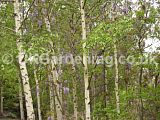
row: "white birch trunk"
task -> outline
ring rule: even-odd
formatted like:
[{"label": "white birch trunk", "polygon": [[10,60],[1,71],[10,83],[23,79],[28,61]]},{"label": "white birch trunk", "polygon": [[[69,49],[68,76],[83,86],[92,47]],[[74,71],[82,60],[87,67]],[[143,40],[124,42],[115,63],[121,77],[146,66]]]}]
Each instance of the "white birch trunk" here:
[{"label": "white birch trunk", "polygon": [[116,108],[118,115],[120,112],[120,106],[119,93],[119,76],[118,65],[118,61],[117,48],[116,43],[114,43],[114,55],[115,69],[115,88],[116,102]]},{"label": "white birch trunk", "polygon": [[[55,102],[54,91],[53,87],[54,81],[53,80],[54,76],[52,74],[53,78],[49,75],[50,89],[50,110],[53,114],[54,112],[54,106],[57,102],[56,100]],[[48,19],[46,17],[44,18],[47,30],[47,31],[51,33],[50,23]],[[54,73],[52,67],[51,69],[52,73]],[[51,46],[53,47],[52,43],[50,41]],[[52,120],[54,117],[55,116],[51,116]],[[57,112],[57,110],[55,111]],[[59,113],[55,113],[57,114]]]},{"label": "white birch trunk", "polygon": [[[33,106],[33,102],[31,94],[31,91],[29,83],[28,71],[27,71],[25,59],[25,50],[24,52],[21,38],[18,38],[17,39],[17,46],[19,53],[18,58],[20,69],[22,80],[22,81],[24,92],[25,99],[26,103],[27,119],[28,120],[35,120],[35,116]],[[14,5],[15,21],[15,27],[16,33],[18,36],[19,37],[22,35],[21,26],[22,17],[20,11],[20,5],[19,0],[15,0]]]},{"label": "white birch trunk", "polygon": [[53,73],[52,73],[54,77],[53,79],[55,88],[54,91],[55,89],[55,103],[57,116],[57,120],[62,120],[63,119],[62,110],[61,100],[60,89],[61,89],[59,84],[58,83],[58,73],[54,71],[57,71],[53,69],[57,69],[55,67],[55,65],[53,65],[55,63],[52,63],[52,66]]},{"label": "white birch trunk", "polygon": [[[114,49],[114,58],[115,72],[115,90],[116,104],[116,110],[119,115],[120,111],[120,105],[119,90],[119,77],[118,62],[118,53],[117,49],[116,40],[114,42],[114,47],[113,45]],[[116,7],[114,11],[112,7],[114,6],[114,1],[111,1],[111,7],[110,10],[111,8],[110,15],[112,16],[110,16],[113,21],[115,21],[116,14],[118,13],[116,9]]]},{"label": "white birch trunk", "polygon": [[24,114],[23,101],[23,93],[22,88],[21,79],[19,77],[19,98],[20,110],[20,114],[21,120],[25,120]]},{"label": "white birch trunk", "polygon": [[[59,79],[58,71],[57,70],[55,60],[53,60],[51,61],[52,69],[53,80],[55,88],[54,90],[55,90],[54,94],[55,92],[55,98],[54,96],[55,100],[56,112],[57,120],[63,120],[62,107],[62,103],[61,105],[62,101],[62,95],[60,94],[61,92],[60,93],[61,89],[60,91],[61,87],[60,89],[60,84],[58,83]],[[49,20],[46,18],[45,19],[46,27],[49,32],[51,32],[51,29]],[[55,54],[53,47],[53,43],[51,41],[50,44],[51,45],[53,54]]]},{"label": "white birch trunk", "polygon": [[86,38],[86,28],[85,15],[84,4],[84,0],[79,1],[82,3],[80,3],[81,5],[81,15],[82,31],[82,40],[84,41],[83,46],[83,59],[84,71],[84,75],[85,91],[85,111],[86,109],[85,113],[86,112],[85,116],[86,114],[85,119],[87,120],[91,120],[91,115],[90,111],[91,113],[90,108],[91,110],[90,105],[90,95],[89,86],[88,71],[87,58],[86,43],[85,44]]},{"label": "white birch trunk", "polygon": [[40,97],[40,93],[39,80],[38,80],[36,68],[34,70],[34,76],[36,84],[36,89],[37,103],[38,115],[38,119],[41,120],[42,120],[41,111]]},{"label": "white birch trunk", "polygon": [[[74,120],[78,120],[78,104],[77,101],[78,103],[77,98],[77,82],[76,84],[78,77],[76,71],[76,64],[74,60],[75,58],[74,54],[75,56],[74,49],[73,50],[72,46],[69,46],[71,47],[72,65],[73,75],[74,73],[72,82],[73,86],[73,107],[74,115],[73,116]],[[75,29],[74,24],[74,18],[72,18],[73,22],[72,21],[70,26],[71,30],[71,35],[74,36],[75,32],[74,34]]]}]

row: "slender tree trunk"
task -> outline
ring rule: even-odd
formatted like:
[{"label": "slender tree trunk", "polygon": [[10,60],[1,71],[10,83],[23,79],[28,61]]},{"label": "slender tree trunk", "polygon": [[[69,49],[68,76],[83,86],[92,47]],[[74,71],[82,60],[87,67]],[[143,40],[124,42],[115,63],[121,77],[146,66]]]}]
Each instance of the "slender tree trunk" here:
[{"label": "slender tree trunk", "polygon": [[85,110],[86,114],[84,115],[86,115],[85,119],[87,120],[91,120],[91,115],[90,100],[90,94],[89,85],[88,72],[87,57],[86,42],[85,44],[86,38],[86,26],[85,17],[85,13],[84,6],[85,8],[84,4],[84,0],[79,1],[81,2],[81,14],[82,30],[82,40],[84,41],[83,46],[83,59],[84,71],[84,75],[85,91],[85,108],[86,112]]},{"label": "slender tree trunk", "polygon": [[[158,89],[157,88],[157,84],[159,77],[159,72],[155,77],[155,81],[154,85],[155,89]],[[158,108],[157,104],[155,104],[155,120],[159,119],[158,118]],[[158,100],[157,97],[155,97],[155,103],[157,103]],[[157,95],[157,90],[156,90],[155,91],[155,96],[158,96]]]},{"label": "slender tree trunk", "polygon": [[3,115],[4,114],[3,109],[3,86],[1,84],[0,90],[0,94],[1,106],[0,111],[1,109],[1,114]]},{"label": "slender tree trunk", "polygon": [[[96,83],[97,77],[96,72],[93,77],[93,85],[92,83],[93,87],[93,91],[92,95],[95,96],[97,94],[96,91]],[[93,105],[91,106],[94,112],[95,109],[96,111],[96,97],[92,98],[95,99],[93,101]],[[92,118],[94,120],[96,120],[97,116],[94,115]]]},{"label": "slender tree trunk", "polygon": [[51,76],[53,75],[50,74],[50,70],[48,66],[48,77],[49,85],[50,99],[50,109],[51,115],[51,119],[54,119],[55,117],[55,113],[54,115],[55,109],[54,105],[55,107],[54,95],[53,85],[53,81]]},{"label": "slender tree trunk", "polygon": [[125,79],[124,77],[125,81],[125,85],[126,93],[128,92],[128,87],[129,79],[130,75],[129,77],[129,71],[130,67],[129,69],[129,64],[126,63],[125,65],[126,65],[124,73],[125,73]]},{"label": "slender tree trunk", "polygon": [[116,108],[118,115],[120,112],[120,105],[119,92],[119,74],[118,65],[118,61],[117,48],[116,43],[114,43],[114,55],[115,69],[115,87],[116,101]]},{"label": "slender tree trunk", "polygon": [[[116,40],[114,42],[114,58],[115,72],[115,89],[116,103],[116,110],[119,115],[120,112],[120,104],[119,89],[119,77],[118,62],[118,53],[117,49]],[[117,10],[112,8],[114,6],[114,2],[117,2],[115,1],[111,1],[111,9],[110,7],[111,11],[110,10],[111,14],[110,12],[111,16],[111,20],[115,21],[116,13],[117,15]]]},{"label": "slender tree trunk", "polygon": [[23,96],[22,85],[20,77],[19,80],[19,98],[20,110],[20,114],[21,120],[25,120],[24,114],[23,101]]},{"label": "slender tree trunk", "polygon": [[138,120],[143,120],[143,103],[141,95],[142,91],[141,92],[142,85],[143,71],[143,66],[141,66],[140,69],[139,77],[138,84],[138,94],[140,95],[138,101],[138,113],[139,115]]},{"label": "slender tree trunk", "polygon": [[[56,105],[54,104],[57,104],[56,98],[55,97],[57,96],[54,96],[54,88],[53,90],[54,86],[53,84],[54,84],[53,78],[56,77],[52,75],[52,78],[51,76],[52,72],[53,74],[54,72],[52,68],[51,66],[51,74],[50,74],[48,74],[49,81],[50,83],[50,110],[53,114],[55,110],[56,111],[56,115],[58,115],[57,110],[54,106]],[[50,23],[48,19],[46,17],[44,18],[47,30],[47,31],[51,33]],[[52,43],[50,43],[51,45],[51,47],[53,47]],[[54,114],[54,117],[51,115],[52,118],[56,117],[55,116]]]},{"label": "slender tree trunk", "polygon": [[[78,120],[78,110],[77,109],[78,108],[78,103],[77,103],[77,85],[76,85],[76,77],[73,78],[73,104],[74,104],[74,120]],[[72,68],[75,74],[76,74],[76,68],[75,68],[75,63],[73,63]],[[73,61],[74,62],[74,61]]]},{"label": "slender tree trunk", "polygon": [[53,69],[52,73],[54,77],[53,79],[55,88],[54,90],[55,96],[55,103],[57,116],[57,120],[62,120],[63,119],[62,110],[61,97],[60,98],[61,94],[60,96],[60,88],[61,90],[60,85],[58,82],[58,73],[55,71],[58,71],[54,69],[56,69],[54,63],[52,63],[52,71]]},{"label": "slender tree trunk", "polygon": [[54,99],[54,93],[53,86],[53,82],[50,78],[50,110],[53,114],[54,112],[54,104],[55,106]]},{"label": "slender tree trunk", "polygon": [[[59,83],[58,84],[59,80],[58,70],[57,70],[55,61],[54,58],[51,62],[52,70],[53,80],[55,88],[54,90],[55,90],[54,94],[55,92],[55,96],[54,99],[55,97],[55,102],[56,110],[57,120],[62,120],[63,119],[62,108],[62,103],[61,105],[62,101],[62,95],[60,93],[62,92],[60,92],[62,88],[60,88],[60,84]],[[51,32],[51,29],[49,20],[46,18],[45,19],[46,27],[49,32]],[[50,44],[51,45],[53,54],[55,54],[53,46],[53,44],[51,41]]]},{"label": "slender tree trunk", "polygon": [[[138,120],[143,120],[143,102],[141,94],[142,92],[142,87],[143,73],[143,61],[142,59],[140,66],[140,67],[137,83],[138,83],[137,87],[138,85],[138,92],[137,92],[139,96],[138,99],[138,105],[137,103],[138,107],[137,105],[138,109],[138,112],[137,110],[138,114]],[[143,37],[140,37],[139,41],[138,42],[139,51],[141,56],[142,58],[143,56],[143,51],[144,47],[143,42]]]},{"label": "slender tree trunk", "polygon": [[[76,83],[78,78],[80,77],[78,76],[77,75],[76,68],[76,64],[74,60],[75,59],[74,55],[75,57],[75,50],[74,52],[75,48],[75,47],[73,43],[72,44],[72,40],[69,44],[70,48],[71,48],[72,58],[73,59],[72,63],[73,61],[72,65],[73,75],[74,73],[72,81],[73,87],[73,103],[74,115],[73,119],[74,117],[74,120],[78,120],[78,104],[77,101],[78,103],[77,98],[77,83]],[[76,32],[75,33],[74,18],[74,13],[72,16],[72,19],[70,23],[71,33],[71,37],[72,35],[71,39],[71,41],[73,36],[74,38],[74,36]]]},{"label": "slender tree trunk", "polygon": [[25,99],[26,103],[27,119],[30,120],[35,120],[35,116],[33,106],[33,102],[31,94],[31,91],[29,83],[28,71],[27,71],[25,59],[25,51],[23,49],[22,39],[20,37],[22,34],[21,28],[22,14],[20,12],[20,5],[19,0],[15,0],[14,2],[14,6],[15,20],[15,25],[16,33],[19,37],[17,39],[17,46],[19,53],[18,58],[20,69],[22,80],[24,92]]},{"label": "slender tree trunk", "polygon": [[[105,106],[106,108],[108,103],[109,103],[108,90],[108,81],[106,75],[107,77],[106,73],[107,74],[106,66],[106,62],[104,58],[103,65],[103,76],[104,82],[105,96]],[[105,59],[105,52],[103,56]]]},{"label": "slender tree trunk", "polygon": [[37,71],[35,67],[34,70],[34,77],[36,84],[36,89],[37,103],[38,115],[38,119],[41,120],[42,120],[41,111],[41,106],[40,102],[41,104],[40,99],[40,92],[39,81],[37,75]]}]

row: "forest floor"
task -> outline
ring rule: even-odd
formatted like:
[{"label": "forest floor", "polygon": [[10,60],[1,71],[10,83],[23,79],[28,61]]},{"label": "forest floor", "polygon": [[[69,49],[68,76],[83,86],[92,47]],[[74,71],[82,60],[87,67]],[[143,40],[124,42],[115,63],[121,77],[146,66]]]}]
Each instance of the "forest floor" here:
[{"label": "forest floor", "polygon": [[4,114],[0,113],[0,120],[21,120],[14,114],[16,113],[8,112],[5,111],[5,112],[2,113]]},{"label": "forest floor", "polygon": [[0,116],[0,120],[21,120],[17,118],[18,119],[13,118],[5,117]]}]

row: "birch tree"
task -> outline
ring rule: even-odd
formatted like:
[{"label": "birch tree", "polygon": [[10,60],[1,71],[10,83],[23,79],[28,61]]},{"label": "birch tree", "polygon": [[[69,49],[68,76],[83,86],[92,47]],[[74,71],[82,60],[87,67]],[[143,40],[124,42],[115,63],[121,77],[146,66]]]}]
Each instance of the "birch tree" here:
[{"label": "birch tree", "polygon": [[30,86],[29,81],[28,73],[26,65],[25,56],[25,50],[23,48],[23,43],[21,35],[22,37],[22,30],[23,32],[21,24],[22,20],[23,22],[22,17],[22,13],[20,13],[20,5],[19,0],[15,0],[14,5],[15,21],[15,29],[17,36],[17,41],[16,41],[17,43],[18,53],[19,51],[18,55],[18,59],[21,75],[22,81],[24,92],[25,99],[26,103],[27,119],[28,120],[35,120],[35,116],[33,106],[33,101],[32,99]]},{"label": "birch tree", "polygon": [[[74,77],[76,78],[73,78],[73,97],[74,111],[74,119],[77,120],[78,120],[78,109],[77,96],[77,92],[76,88],[77,90],[76,79],[78,77]],[[73,62],[72,67],[73,70],[76,75],[76,71],[75,62]]]},{"label": "birch tree", "polygon": [[36,67],[34,67],[34,77],[36,84],[36,91],[37,103],[38,115],[38,119],[41,120],[42,120],[41,111],[41,106],[40,97],[40,93],[39,80],[38,79]]},{"label": "birch tree", "polygon": [[117,48],[116,43],[114,43],[114,55],[115,69],[115,88],[116,102],[116,108],[118,115],[120,112],[120,104],[119,91],[119,74],[118,65],[118,61]]},{"label": "birch tree", "polygon": [[90,106],[91,108],[90,101],[90,94],[89,85],[88,72],[87,57],[86,42],[86,23],[85,12],[84,7],[85,9],[85,4],[84,0],[82,0],[80,1],[81,13],[81,17],[82,33],[82,37],[83,43],[84,41],[82,48],[83,46],[83,58],[84,72],[84,76],[85,92],[85,111],[86,109],[85,118],[87,120],[91,120],[91,110]]},{"label": "birch tree", "polygon": [[[53,77],[54,89],[54,96],[55,94],[54,98],[55,100],[56,112],[57,120],[61,120],[63,119],[62,108],[62,95],[60,93],[60,88],[61,90],[60,85],[58,82],[59,82],[59,76],[58,71],[56,65],[55,59],[52,59],[51,62],[51,69]],[[51,33],[51,28],[49,19],[46,17],[44,18],[47,30],[47,31]],[[53,54],[55,54],[53,43],[54,42],[50,41],[51,51],[52,49]]]},{"label": "birch tree", "polygon": [[47,72],[48,76],[49,88],[50,96],[49,94],[50,100],[49,98],[50,103],[50,107],[51,117],[50,115],[51,119],[54,119],[55,115],[54,117],[55,108],[54,110],[55,106],[53,105],[55,105],[54,96],[54,89],[52,76],[50,72],[50,69],[48,65],[47,69],[48,73]]},{"label": "birch tree", "polygon": [[20,114],[21,120],[25,120],[24,114],[23,101],[23,94],[22,87],[21,78],[18,79],[19,83],[19,98],[20,110]]},{"label": "birch tree", "polygon": [[[116,108],[118,115],[120,112],[120,104],[119,89],[119,76],[118,61],[118,55],[117,44],[117,40],[113,40],[114,42],[113,41],[114,46],[113,44],[114,48],[114,58],[115,72],[115,90],[116,104]],[[114,23],[115,21],[115,17],[116,17],[118,12],[117,7],[115,4],[116,4],[116,0],[115,1],[114,3],[113,0],[111,6],[114,8],[111,8],[111,14],[110,12],[111,16],[111,19]]]}]

